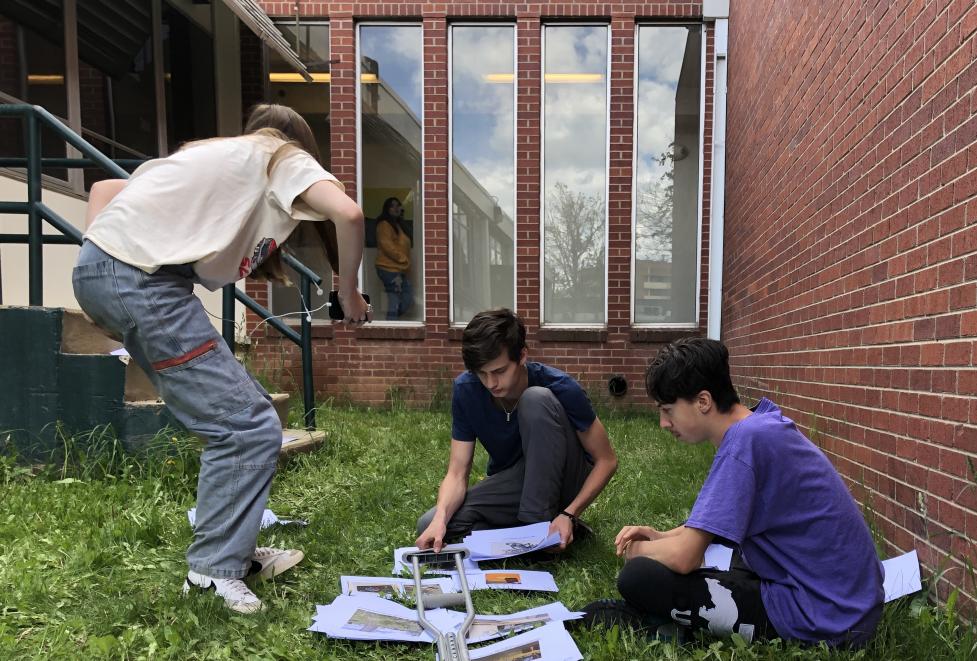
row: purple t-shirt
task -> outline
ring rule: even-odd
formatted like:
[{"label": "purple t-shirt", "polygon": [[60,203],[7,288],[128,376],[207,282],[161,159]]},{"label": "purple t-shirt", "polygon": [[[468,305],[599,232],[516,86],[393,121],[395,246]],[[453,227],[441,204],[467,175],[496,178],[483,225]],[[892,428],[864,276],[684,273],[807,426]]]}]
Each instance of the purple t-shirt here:
[{"label": "purple t-shirt", "polygon": [[745,562],[761,578],[761,597],[771,623],[782,638],[812,642],[824,640],[831,644],[865,642],[876,629],[883,601],[882,570],[866,523],[844,483],[825,455],[766,397],[759,402],[752,415],[732,425],[726,433],[686,525],[721,536],[739,545]]},{"label": "purple t-shirt", "polygon": [[[482,384],[477,376],[469,370],[455,378],[452,397],[452,438],[460,441],[473,442],[477,439],[482,442],[490,457],[487,474],[491,475],[515,464],[523,455],[517,414],[510,415],[508,422],[505,413],[494,404],[491,394]],[[527,361],[528,387],[539,386],[548,388],[562,405],[572,426],[578,431],[584,431],[590,428],[597,416],[586,393],[577,381],[564,372],[541,363]]]}]

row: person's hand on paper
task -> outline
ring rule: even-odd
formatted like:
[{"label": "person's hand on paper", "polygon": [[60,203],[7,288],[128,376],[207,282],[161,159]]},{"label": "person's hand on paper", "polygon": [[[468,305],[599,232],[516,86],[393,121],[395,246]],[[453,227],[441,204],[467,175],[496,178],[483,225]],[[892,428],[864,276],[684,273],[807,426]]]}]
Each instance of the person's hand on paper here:
[{"label": "person's hand on paper", "polygon": [[444,545],[444,537],[446,533],[446,525],[435,518],[416,540],[415,544],[419,549],[424,550],[432,548],[436,552],[440,552]]},{"label": "person's hand on paper", "polygon": [[648,541],[660,538],[663,535],[658,531],[648,526],[625,526],[618,534],[615,539],[615,546],[616,554],[620,557],[625,557],[628,559],[633,558],[635,542]]},{"label": "person's hand on paper", "polygon": [[549,526],[548,535],[558,532],[561,540],[558,546],[551,547],[545,550],[555,553],[565,550],[573,541],[573,521],[559,513]]}]

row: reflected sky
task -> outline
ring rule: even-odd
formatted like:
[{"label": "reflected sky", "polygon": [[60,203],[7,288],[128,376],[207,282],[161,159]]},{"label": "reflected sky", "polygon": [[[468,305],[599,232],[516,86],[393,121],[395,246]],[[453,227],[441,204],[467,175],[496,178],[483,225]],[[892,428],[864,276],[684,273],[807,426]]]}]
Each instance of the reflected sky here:
[{"label": "reflected sky", "polygon": [[455,26],[451,32],[451,102],[453,279],[452,322],[465,323],[479,310],[495,307],[512,307],[514,303],[513,267],[514,263],[515,172],[514,157],[514,26]]},{"label": "reflected sky", "polygon": [[510,218],[514,218],[514,121],[513,80],[492,83],[490,77],[513,73],[513,27],[469,27],[452,28],[452,154],[455,162],[467,169]]},{"label": "reflected sky", "polygon": [[604,26],[557,26],[546,26],[544,33],[543,185],[544,253],[544,323],[599,324],[604,322],[604,311],[607,139],[607,92],[608,28]]},{"label": "reflected sky", "polygon": [[421,96],[423,80],[421,26],[401,25],[365,25],[360,27],[360,55],[377,61],[379,76],[388,88],[393,90],[406,104],[417,118],[422,116]]}]

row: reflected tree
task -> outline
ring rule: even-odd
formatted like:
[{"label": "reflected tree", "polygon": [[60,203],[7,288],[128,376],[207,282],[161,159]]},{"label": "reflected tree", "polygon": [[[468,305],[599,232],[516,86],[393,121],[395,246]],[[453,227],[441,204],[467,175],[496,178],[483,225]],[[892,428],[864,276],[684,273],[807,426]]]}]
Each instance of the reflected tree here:
[{"label": "reflected tree", "polygon": [[553,278],[552,286],[555,291],[583,294],[594,288],[595,282],[591,274],[596,270],[602,270],[604,251],[603,196],[572,191],[565,183],[556,183],[547,197],[545,219],[545,263]]},{"label": "reflected tree", "polygon": [[666,151],[654,159],[656,164],[664,169],[659,177],[636,191],[636,228],[637,259],[659,262],[672,262],[672,245],[674,202],[674,179],[675,143],[671,143]]}]

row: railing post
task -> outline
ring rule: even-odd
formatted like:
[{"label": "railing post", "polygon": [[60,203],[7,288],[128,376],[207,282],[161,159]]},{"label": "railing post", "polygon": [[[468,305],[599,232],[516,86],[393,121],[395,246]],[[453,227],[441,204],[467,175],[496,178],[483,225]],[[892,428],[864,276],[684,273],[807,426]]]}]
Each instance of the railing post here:
[{"label": "railing post", "polygon": [[312,334],[311,313],[309,307],[311,300],[311,279],[302,272],[300,279],[301,292],[303,311],[301,318],[302,368],[303,378],[303,397],[305,414],[304,418],[307,431],[315,430],[315,414],[314,391],[312,368]]},{"label": "railing post", "polygon": [[41,145],[39,128],[37,118],[34,113],[26,113],[27,129],[27,141],[26,148],[28,161],[27,176],[29,286],[29,306],[43,306],[43,220],[37,205],[41,200],[42,189],[41,182]]},{"label": "railing post", "polygon": [[233,354],[235,347],[235,284],[233,283],[222,287],[222,337]]}]

